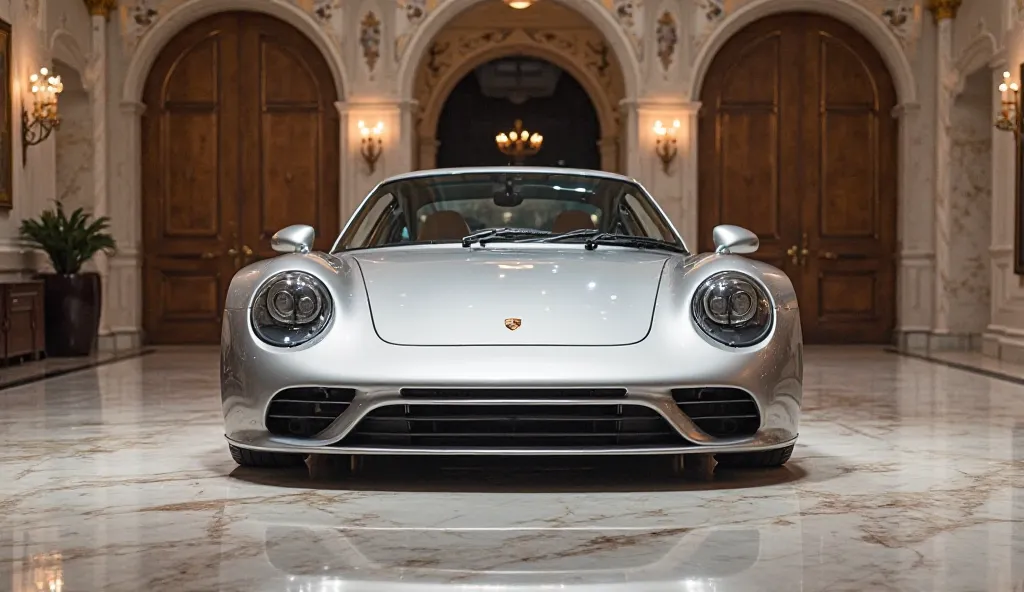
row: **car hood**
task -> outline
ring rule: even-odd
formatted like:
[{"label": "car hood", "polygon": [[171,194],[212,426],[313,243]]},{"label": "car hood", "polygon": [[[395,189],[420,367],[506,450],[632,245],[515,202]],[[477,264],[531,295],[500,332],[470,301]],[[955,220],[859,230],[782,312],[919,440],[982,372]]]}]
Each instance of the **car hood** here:
[{"label": "car hood", "polygon": [[564,246],[538,245],[515,247],[507,245],[467,248],[439,245],[414,248],[398,247],[353,253],[363,276],[375,329],[380,338],[392,344],[418,346],[491,345],[536,345],[603,346],[625,345],[642,341],[649,332],[662,271],[670,253],[609,247],[588,251],[581,245]]}]

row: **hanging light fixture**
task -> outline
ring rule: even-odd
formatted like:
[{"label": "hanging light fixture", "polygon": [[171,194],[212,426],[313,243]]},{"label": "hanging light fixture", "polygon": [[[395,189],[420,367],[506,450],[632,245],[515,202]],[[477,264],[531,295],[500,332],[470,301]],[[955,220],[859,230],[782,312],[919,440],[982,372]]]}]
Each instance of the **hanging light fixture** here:
[{"label": "hanging light fixture", "polygon": [[505,4],[509,6],[514,9],[518,9],[519,10],[528,8],[534,4],[534,0],[503,0]]}]

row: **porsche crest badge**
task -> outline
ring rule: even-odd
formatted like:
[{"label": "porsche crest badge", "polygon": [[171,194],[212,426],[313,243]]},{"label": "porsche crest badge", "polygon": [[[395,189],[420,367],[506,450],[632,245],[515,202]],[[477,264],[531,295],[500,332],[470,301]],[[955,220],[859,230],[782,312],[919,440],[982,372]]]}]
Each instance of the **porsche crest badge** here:
[{"label": "porsche crest badge", "polygon": [[521,325],[521,318],[506,318],[504,322],[506,328],[510,330],[510,331],[514,331],[518,329]]}]

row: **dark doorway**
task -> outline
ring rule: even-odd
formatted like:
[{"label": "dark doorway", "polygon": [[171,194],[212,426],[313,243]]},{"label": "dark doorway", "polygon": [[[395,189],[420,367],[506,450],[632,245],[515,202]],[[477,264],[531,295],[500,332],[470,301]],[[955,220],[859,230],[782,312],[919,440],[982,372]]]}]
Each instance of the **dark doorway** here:
[{"label": "dark doorway", "polygon": [[437,138],[439,142],[436,163],[440,167],[481,166],[501,166],[509,164],[511,159],[496,148],[495,135],[512,130],[515,120],[522,119],[524,130],[541,133],[544,139],[540,151],[535,155],[526,157],[522,163],[531,166],[559,166],[600,170],[601,162],[598,144],[600,132],[596,111],[586,91],[571,75],[547,61],[523,57],[507,57],[491,61],[477,68],[460,81],[445,102],[438,123]]}]

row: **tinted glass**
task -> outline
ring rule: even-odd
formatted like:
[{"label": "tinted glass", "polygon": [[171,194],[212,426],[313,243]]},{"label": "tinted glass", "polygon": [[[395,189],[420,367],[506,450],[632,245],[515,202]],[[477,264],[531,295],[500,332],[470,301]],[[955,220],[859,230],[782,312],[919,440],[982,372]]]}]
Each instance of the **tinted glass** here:
[{"label": "tinted glass", "polygon": [[585,229],[658,239],[675,244],[680,244],[662,215],[642,189],[634,183],[600,177],[563,173],[501,173],[448,174],[399,180],[381,185],[360,209],[354,221],[341,238],[339,249],[354,249],[404,244],[454,242],[471,233],[494,228],[516,228],[556,233]]}]

